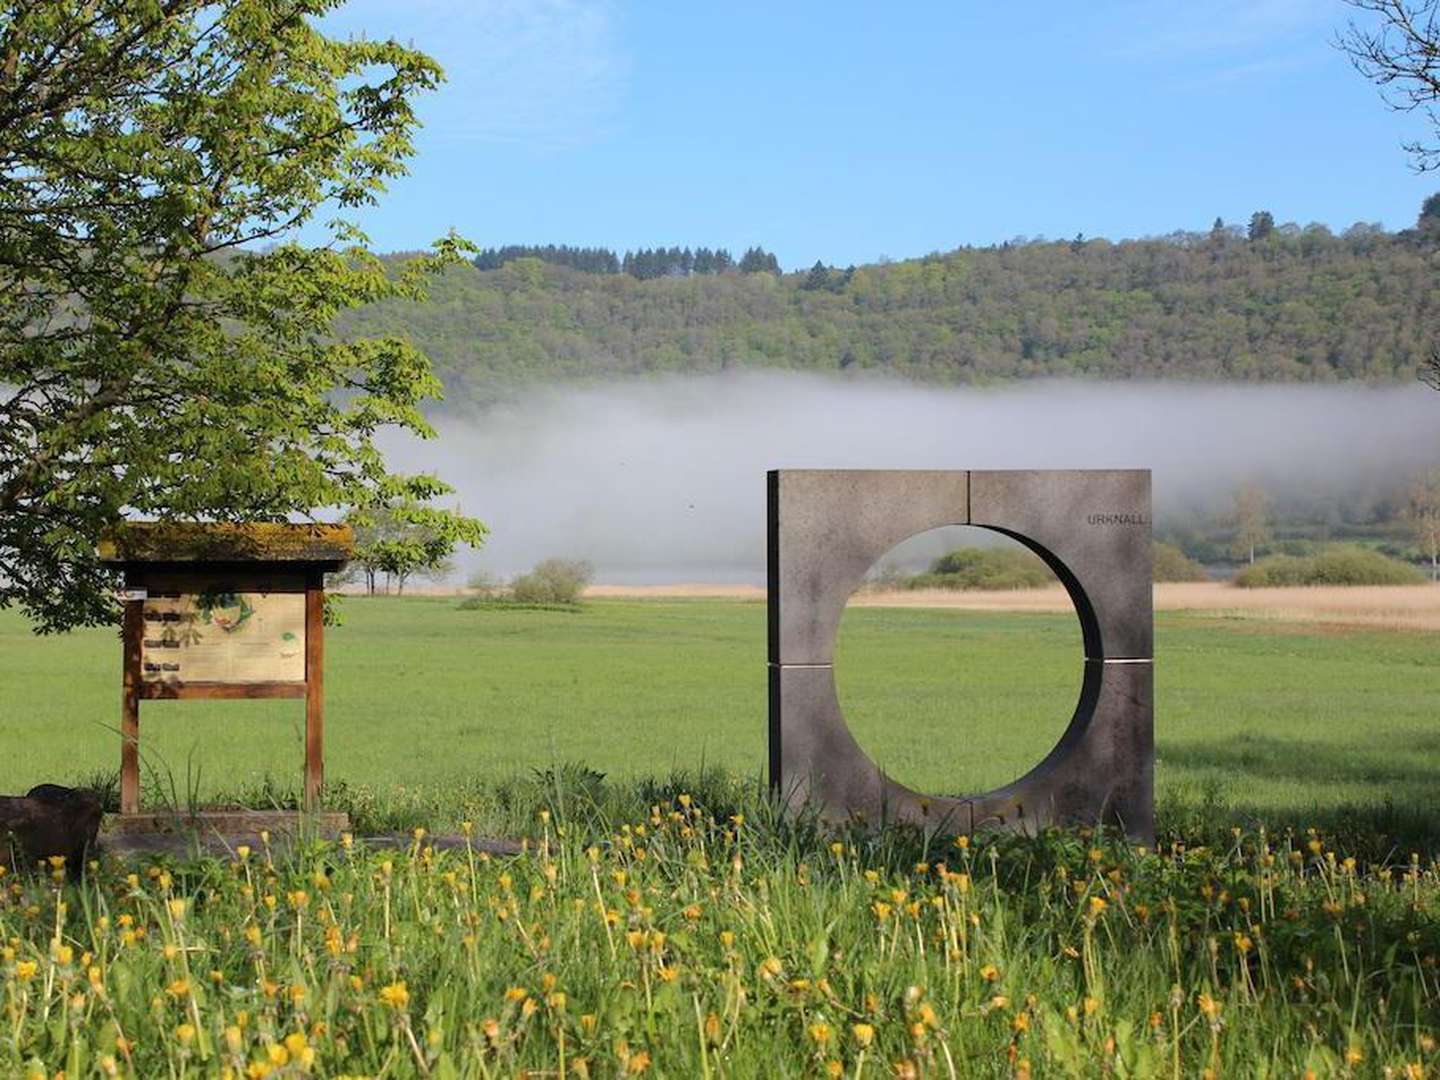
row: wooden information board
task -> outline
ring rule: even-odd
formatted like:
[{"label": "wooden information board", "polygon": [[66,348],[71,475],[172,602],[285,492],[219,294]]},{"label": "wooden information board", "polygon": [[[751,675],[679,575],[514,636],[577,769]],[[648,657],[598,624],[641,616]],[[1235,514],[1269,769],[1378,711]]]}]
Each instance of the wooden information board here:
[{"label": "wooden information board", "polygon": [[101,546],[101,561],[125,570],[121,774],[121,814],[139,811],[139,713],[141,700],[305,698],[306,706],[305,800],[308,807],[316,806],[323,779],[323,575],[342,566],[354,543],[349,527],[284,525],[232,526],[172,526],[135,522],[108,536]]},{"label": "wooden information board", "polygon": [[157,591],[151,587],[142,603],[141,677],[144,682],[253,684],[271,682],[305,682],[305,600],[303,579],[296,579],[295,587],[286,591],[240,591],[235,582],[218,582],[206,592]]}]

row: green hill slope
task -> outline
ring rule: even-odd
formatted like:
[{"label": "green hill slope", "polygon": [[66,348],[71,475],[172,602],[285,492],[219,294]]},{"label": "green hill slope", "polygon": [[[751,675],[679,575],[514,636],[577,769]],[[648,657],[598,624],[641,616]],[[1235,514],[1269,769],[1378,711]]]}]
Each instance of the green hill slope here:
[{"label": "green hill slope", "polygon": [[905,262],[780,275],[740,272],[640,280],[623,273],[589,273],[525,258],[493,270],[457,269],[436,283],[423,306],[382,305],[346,316],[343,333],[401,332],[426,349],[447,385],[452,404],[483,401],[525,382],[761,367],[827,372],[884,372],[924,381],[960,383],[1047,376],[1265,381],[1406,380],[1415,376],[1440,327],[1440,249],[1435,232],[1387,234],[1359,225],[1340,237],[1313,226],[1281,229],[1258,243],[1228,232],[1135,241],[1034,243],[958,251]]}]

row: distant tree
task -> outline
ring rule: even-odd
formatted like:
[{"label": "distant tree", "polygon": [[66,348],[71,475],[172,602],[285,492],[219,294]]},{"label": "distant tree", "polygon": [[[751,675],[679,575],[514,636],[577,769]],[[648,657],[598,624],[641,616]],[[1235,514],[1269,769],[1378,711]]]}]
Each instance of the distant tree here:
[{"label": "distant tree", "polygon": [[1416,479],[1407,494],[1407,500],[1402,512],[1403,518],[1422,551],[1430,559],[1432,580],[1440,583],[1440,467],[1435,467]]},{"label": "distant tree", "polygon": [[777,258],[773,254],[765,252],[759,245],[747,250],[742,257],[738,268],[743,273],[751,273],[766,272],[779,275],[780,269]]},{"label": "distant tree", "polygon": [[1440,236],[1440,191],[1424,200],[1420,213],[1417,219],[1416,230],[1423,236],[1431,237]]},{"label": "distant tree", "polygon": [[1254,564],[1257,548],[1269,542],[1272,534],[1268,523],[1269,499],[1265,492],[1256,485],[1246,484],[1234,493],[1234,505],[1232,521],[1236,529],[1231,548],[1232,555],[1237,558],[1246,558],[1249,563]]},{"label": "distant tree", "polygon": [[379,576],[384,574],[386,590],[393,581],[399,594],[412,576],[441,577],[450,571],[449,559],[459,545],[477,546],[483,541],[484,531],[477,523],[460,516],[437,516],[433,508],[406,500],[357,512],[347,519],[354,528],[356,540],[353,562],[360,568],[370,595],[376,594]]},{"label": "distant tree", "polygon": [[1383,98],[1392,109],[1402,112],[1418,112],[1426,116],[1432,130],[1430,136],[1403,144],[1420,172],[1440,167],[1440,0],[1345,0],[1353,8],[1376,18],[1362,26],[1352,20],[1336,42],[1361,74],[1379,87]]},{"label": "distant tree", "polygon": [[478,270],[496,270],[513,261],[525,258],[536,259],[547,264],[565,266],[585,272],[608,274],[618,273],[620,268],[619,260],[613,251],[603,248],[587,248],[562,245],[529,246],[525,245],[511,245],[503,247],[482,249],[472,261]]},{"label": "distant tree", "polygon": [[1263,241],[1272,235],[1275,230],[1275,222],[1272,212],[1265,210],[1253,213],[1248,224],[1247,236],[1250,242],[1258,242]]},{"label": "distant tree", "polygon": [[824,289],[828,286],[830,277],[830,270],[818,259],[808,272],[802,284],[802,288],[810,291]]}]

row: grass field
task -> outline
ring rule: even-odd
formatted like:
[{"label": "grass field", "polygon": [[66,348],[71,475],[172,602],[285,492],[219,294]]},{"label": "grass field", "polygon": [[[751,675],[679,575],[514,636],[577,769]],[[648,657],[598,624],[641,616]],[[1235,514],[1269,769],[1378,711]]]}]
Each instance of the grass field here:
[{"label": "grass field", "polygon": [[[344,623],[328,636],[328,777],[383,792],[492,782],[559,763],[581,763],[618,779],[714,766],[758,781],[765,756],[764,608],[761,604],[712,600],[591,601],[582,612],[459,611],[453,598],[347,599]],[[1156,636],[1157,782],[1161,800],[1193,804],[1205,796],[1236,813],[1294,820],[1347,805],[1427,807],[1440,764],[1435,637],[1429,634],[1161,613]],[[1079,633],[1073,616],[857,607],[845,615],[837,657],[837,682],[853,730],[873,756],[902,781],[936,792],[982,790],[1008,781],[1041,757],[1068,721],[1079,683]],[[35,639],[15,614],[0,615],[0,700],[8,752],[0,762],[0,790],[16,791],[43,780],[71,780],[114,768],[117,755],[118,643],[108,631]],[[147,703],[142,718],[142,745],[157,774],[172,776],[182,799],[193,762],[202,796],[257,788],[267,779],[290,788],[300,760],[301,708],[295,703]]]},{"label": "grass field", "polygon": [[[1433,774],[1440,765],[1433,635],[1166,613],[1157,620],[1157,724],[1162,838],[1153,851],[1084,830],[968,841],[904,832],[827,834],[775,816],[759,782],[764,749],[763,606],[729,601],[596,601],[581,613],[456,610],[454,598],[352,601],[330,640],[330,775],[347,804],[373,821],[443,824],[463,819],[531,837],[526,853],[508,860],[429,848],[423,829],[398,853],[320,842],[281,856],[264,849],[180,865],[93,863],[77,884],[61,868],[5,877],[0,893],[0,1076],[81,1077],[701,1077],[1432,1076],[1440,1066],[1440,862],[1409,850],[1434,849]],[[872,608],[847,613],[838,661],[842,696],[861,741],[903,779],[938,790],[987,787],[1029,765],[1057,735],[1077,690],[1078,632],[1069,616]],[[0,617],[1,789],[83,776],[114,764],[118,644],[110,633],[35,640],[15,617]],[[144,739],[183,784],[189,750],[204,767],[203,791],[257,796],[267,774],[287,784],[299,761],[297,706],[173,703],[146,708]],[[572,768],[534,773],[570,761],[609,773],[603,783]],[[979,740],[979,716],[1003,719],[991,744]]]}]

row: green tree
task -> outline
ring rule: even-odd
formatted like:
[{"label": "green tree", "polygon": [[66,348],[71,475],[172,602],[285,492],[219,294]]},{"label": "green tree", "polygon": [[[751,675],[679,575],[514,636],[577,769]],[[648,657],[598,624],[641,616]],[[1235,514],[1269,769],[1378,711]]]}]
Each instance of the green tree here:
[{"label": "green tree", "polygon": [[393,582],[399,595],[411,577],[442,577],[454,568],[450,557],[458,546],[478,546],[484,539],[484,529],[478,523],[459,514],[437,514],[435,508],[411,502],[401,501],[384,506],[361,509],[347,519],[354,528],[356,542],[353,560],[365,582],[368,595],[374,595],[383,574],[385,592]]},{"label": "green tree", "polygon": [[405,266],[390,268],[364,250],[362,234],[340,221],[330,225],[330,243],[311,248],[290,238],[324,206],[343,213],[373,202],[412,151],[413,97],[438,85],[443,73],[429,57],[392,41],[341,41],[324,37],[314,21],[339,0],[14,0],[0,8],[0,514],[0,607],[18,603],[43,631],[113,619],[112,580],[94,556],[98,534],[125,514],[173,520],[281,520],[331,507],[372,507],[402,501],[439,531],[455,530],[456,515],[424,506],[448,488],[434,477],[389,473],[372,437],[385,424],[430,436],[419,404],[440,390],[425,356],[400,336],[337,341],[331,328],[338,311],[385,299],[418,299],[426,276],[456,261],[469,246],[451,235]]},{"label": "green tree", "polygon": [[777,258],[774,254],[766,252],[763,248],[756,246],[747,250],[743,255],[738,265],[738,269],[743,273],[763,273],[780,274],[780,269]]},{"label": "green tree", "polygon": [[1247,236],[1251,242],[1260,242],[1270,237],[1275,232],[1275,224],[1273,214],[1266,210],[1253,212],[1248,225]]},{"label": "green tree", "polygon": [[1425,199],[1417,219],[1416,229],[1423,234],[1440,234],[1440,191],[1431,195]]},{"label": "green tree", "polygon": [[1432,581],[1440,583],[1440,467],[1435,467],[1416,479],[1408,492],[1402,516],[1423,553],[1430,560]]},{"label": "green tree", "polygon": [[1246,559],[1252,565],[1255,561],[1257,548],[1269,542],[1272,534],[1268,523],[1269,500],[1264,490],[1255,485],[1247,484],[1235,491],[1232,521],[1236,529],[1231,546],[1232,556]]}]

